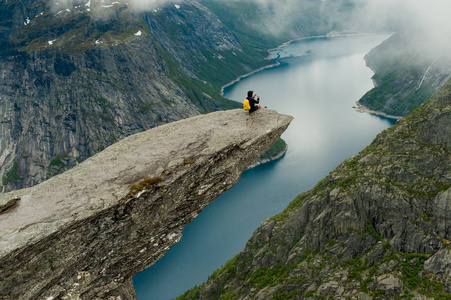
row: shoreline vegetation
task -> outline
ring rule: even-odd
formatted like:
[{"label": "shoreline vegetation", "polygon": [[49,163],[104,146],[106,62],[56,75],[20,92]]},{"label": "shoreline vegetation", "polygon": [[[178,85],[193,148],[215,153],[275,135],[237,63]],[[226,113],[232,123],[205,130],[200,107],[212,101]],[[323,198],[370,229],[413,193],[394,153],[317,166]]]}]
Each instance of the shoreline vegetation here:
[{"label": "shoreline vegetation", "polygon": [[275,67],[281,64],[278,62],[276,62],[276,63],[268,65],[262,67],[245,74],[238,77],[234,80],[222,86],[220,92],[221,96],[224,96],[224,89],[242,80],[243,79],[252,75],[263,70]]},{"label": "shoreline vegetation", "polygon": [[363,113],[367,113],[391,119],[400,120],[398,119],[404,118],[401,116],[396,116],[387,114],[383,112],[379,111],[372,110],[367,107],[359,102],[360,101],[356,101],[356,109],[355,107],[356,112]]},{"label": "shoreline vegetation", "polygon": [[288,149],[288,145],[286,145],[284,149],[282,151],[275,155],[264,158],[264,156],[260,157],[258,160],[248,167],[248,169],[250,169],[269,162],[275,161],[281,158],[287,153]]}]

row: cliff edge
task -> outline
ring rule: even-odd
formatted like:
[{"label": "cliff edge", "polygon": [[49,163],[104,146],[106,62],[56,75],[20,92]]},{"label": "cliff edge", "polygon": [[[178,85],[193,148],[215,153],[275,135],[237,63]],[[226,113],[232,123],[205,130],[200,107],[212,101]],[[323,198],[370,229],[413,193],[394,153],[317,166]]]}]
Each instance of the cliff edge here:
[{"label": "cliff edge", "polygon": [[131,279],[133,275],[148,267],[165,254],[169,248],[181,238],[183,228],[208,204],[237,182],[242,172],[273,144],[287,128],[293,118],[267,109],[262,109],[252,114],[239,110],[216,112],[164,125],[126,138],[69,170],[34,187],[0,195],[0,299],[104,299],[109,297],[120,299],[135,297]]}]

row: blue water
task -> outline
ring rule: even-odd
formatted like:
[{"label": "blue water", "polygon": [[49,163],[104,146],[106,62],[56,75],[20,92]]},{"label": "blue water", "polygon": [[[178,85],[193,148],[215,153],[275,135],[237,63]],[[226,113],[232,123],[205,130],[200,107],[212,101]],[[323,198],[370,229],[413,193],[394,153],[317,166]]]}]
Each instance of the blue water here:
[{"label": "blue water", "polygon": [[204,282],[210,274],[243,249],[247,240],[264,219],[281,212],[296,195],[312,187],[343,160],[357,153],[370,143],[379,132],[395,123],[393,120],[356,112],[352,106],[367,91],[372,88],[372,71],[366,67],[363,57],[367,52],[387,38],[387,33],[344,37],[303,39],[272,52],[278,59],[280,66],[259,72],[242,80],[225,90],[225,97],[242,102],[250,89],[261,95],[261,103],[281,113],[293,115],[295,118],[283,136],[289,147],[287,154],[281,159],[244,172],[239,182],[231,189],[219,197],[185,228],[182,239],[168,251],[166,255],[150,268],[136,275],[133,280],[139,300],[173,299],[188,289]]}]

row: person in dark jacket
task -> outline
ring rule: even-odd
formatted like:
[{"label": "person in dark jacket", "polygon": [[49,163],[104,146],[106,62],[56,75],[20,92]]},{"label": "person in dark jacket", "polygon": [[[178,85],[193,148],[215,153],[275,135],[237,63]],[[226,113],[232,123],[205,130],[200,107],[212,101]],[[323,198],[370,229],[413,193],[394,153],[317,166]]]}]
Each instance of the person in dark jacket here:
[{"label": "person in dark jacket", "polygon": [[[262,106],[259,104],[260,98],[260,96],[255,95],[253,91],[248,91],[248,94],[247,99],[249,100],[250,108],[249,113],[250,113],[259,109]],[[255,96],[257,96],[257,99],[255,99]]]}]

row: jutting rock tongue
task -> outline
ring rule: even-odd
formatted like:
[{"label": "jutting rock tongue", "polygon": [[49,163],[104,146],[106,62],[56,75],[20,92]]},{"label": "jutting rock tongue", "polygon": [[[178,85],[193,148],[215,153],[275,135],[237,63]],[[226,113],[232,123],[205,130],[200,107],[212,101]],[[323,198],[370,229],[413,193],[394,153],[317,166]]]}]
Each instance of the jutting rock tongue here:
[{"label": "jutting rock tongue", "polygon": [[103,299],[110,296],[135,297],[131,284],[132,276],[151,265],[165,254],[181,237],[183,228],[207,205],[237,182],[242,172],[273,144],[287,128],[293,118],[267,109],[262,109],[250,115],[242,109],[212,113],[164,125],[126,138],[64,173],[54,177],[34,187],[0,195],[0,205],[9,203],[0,215],[0,298],[13,299],[60,298]]}]

